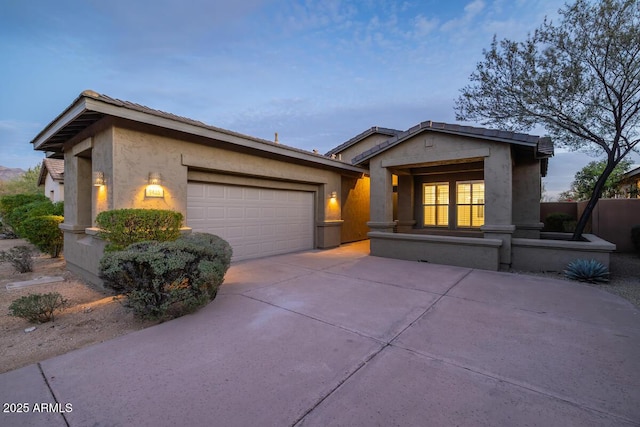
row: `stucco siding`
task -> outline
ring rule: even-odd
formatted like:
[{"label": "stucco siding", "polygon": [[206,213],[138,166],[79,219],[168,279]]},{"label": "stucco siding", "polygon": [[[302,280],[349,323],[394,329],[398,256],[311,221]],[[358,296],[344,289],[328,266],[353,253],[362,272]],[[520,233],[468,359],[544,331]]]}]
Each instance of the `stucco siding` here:
[{"label": "stucco siding", "polygon": [[341,203],[342,217],[344,221],[341,231],[341,243],[357,241],[366,239],[369,228],[366,224],[369,220],[370,179],[368,177],[356,178],[342,177],[342,192]]},{"label": "stucco siding", "polygon": [[354,157],[362,153],[367,150],[372,148],[390,138],[388,135],[373,134],[367,137],[353,145],[339,152],[341,156],[343,161],[350,163]]}]

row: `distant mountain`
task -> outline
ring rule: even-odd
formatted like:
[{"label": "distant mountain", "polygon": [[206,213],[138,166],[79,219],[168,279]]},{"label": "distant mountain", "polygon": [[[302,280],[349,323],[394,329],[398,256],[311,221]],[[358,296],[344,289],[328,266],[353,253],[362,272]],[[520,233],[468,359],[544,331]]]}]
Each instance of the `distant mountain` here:
[{"label": "distant mountain", "polygon": [[0,181],[3,181],[10,180],[17,177],[21,175],[25,172],[23,169],[17,168],[10,168],[2,166],[0,166]]}]

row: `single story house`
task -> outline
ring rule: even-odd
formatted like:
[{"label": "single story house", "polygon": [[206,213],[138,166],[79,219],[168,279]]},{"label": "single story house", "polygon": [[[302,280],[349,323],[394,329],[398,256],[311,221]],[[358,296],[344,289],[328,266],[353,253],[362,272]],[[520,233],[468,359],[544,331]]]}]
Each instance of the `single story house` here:
[{"label": "single story house", "polygon": [[40,172],[38,179],[38,186],[43,187],[44,195],[49,198],[53,203],[57,202],[64,201],[64,161],[60,159],[47,158],[42,161]]},{"label": "single story house", "polygon": [[548,138],[426,121],[406,131],[374,127],[323,155],[214,127],[204,123],[113,98],[89,90],[84,92],[32,140],[34,149],[47,152],[48,157],[64,159],[65,191],[65,221],[61,225],[65,238],[65,257],[69,269],[98,284],[98,265],[105,243],[96,237],[95,218],[100,211],[123,208],[160,208],[181,212],[185,218],[185,230],[211,232],[228,240],[234,249],[234,261],[315,248],[331,248],[344,243],[371,238],[371,254],[490,269],[514,265],[515,258],[530,258],[517,252],[517,239],[538,239],[542,225],[539,219],[540,186],[554,147]]}]

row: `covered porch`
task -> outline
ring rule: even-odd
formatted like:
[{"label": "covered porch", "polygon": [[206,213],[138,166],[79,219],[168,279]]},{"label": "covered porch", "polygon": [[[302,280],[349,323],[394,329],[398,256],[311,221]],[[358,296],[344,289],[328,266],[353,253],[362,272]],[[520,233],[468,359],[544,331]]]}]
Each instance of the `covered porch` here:
[{"label": "covered porch", "polygon": [[385,143],[387,147],[377,147],[364,153],[354,160],[368,163],[371,178],[369,235],[372,255],[494,270],[510,268],[512,264],[512,238],[539,239],[542,226],[539,216],[539,205],[541,194],[541,177],[546,168],[547,155],[541,155],[536,137],[532,141],[517,133],[519,139],[511,141],[504,137],[492,138],[485,135],[441,131],[432,127],[422,125],[418,128]]}]

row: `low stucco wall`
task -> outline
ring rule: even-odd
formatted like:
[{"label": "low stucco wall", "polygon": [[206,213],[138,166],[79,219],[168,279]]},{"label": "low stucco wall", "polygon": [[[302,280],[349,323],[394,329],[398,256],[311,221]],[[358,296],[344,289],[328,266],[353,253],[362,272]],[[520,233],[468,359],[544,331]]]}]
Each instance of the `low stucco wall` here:
[{"label": "low stucco wall", "polygon": [[64,253],[67,269],[80,277],[84,280],[98,287],[103,287],[103,282],[99,276],[99,262],[103,255],[106,242],[91,235],[75,230],[66,229],[62,227],[64,234]]},{"label": "low stucco wall", "polygon": [[[616,245],[616,252],[634,252],[635,248],[631,239],[631,228],[636,225],[640,225],[640,199],[600,199],[596,205],[588,222],[585,231],[596,235]],[[587,206],[587,201],[579,202],[562,202],[540,203],[540,209],[541,221],[549,214],[557,212],[567,213],[578,220]]]},{"label": "low stucco wall", "polygon": [[500,258],[499,250],[503,243],[500,239],[495,239],[458,237],[378,232],[371,232],[367,234],[370,239],[370,254],[374,256],[428,262],[432,263],[498,271]]},{"label": "low stucco wall", "polygon": [[539,239],[522,239],[516,238],[512,239],[512,269],[524,271],[563,271],[569,263],[577,259],[595,259],[609,268],[610,262],[610,254],[617,249],[615,245],[591,234],[582,235],[587,241],[580,242],[561,240]]},{"label": "low stucco wall", "polygon": [[[615,243],[617,252],[634,252],[635,248],[631,239],[631,230],[633,226],[640,225],[640,199],[600,199],[592,214],[591,221],[591,229],[593,233],[606,240]],[[587,202],[580,202],[578,208],[581,213],[584,209]]]},{"label": "low stucco wall", "polygon": [[543,222],[548,215],[556,213],[563,213],[569,215],[577,220],[579,216],[578,211],[577,202],[544,202],[540,204],[540,221]]}]

